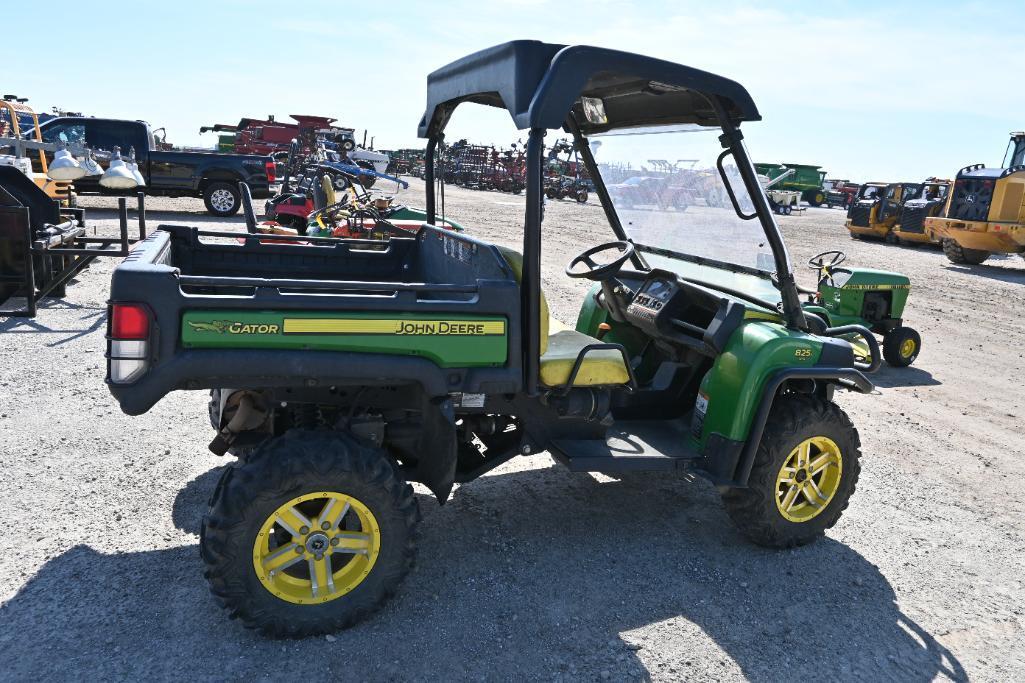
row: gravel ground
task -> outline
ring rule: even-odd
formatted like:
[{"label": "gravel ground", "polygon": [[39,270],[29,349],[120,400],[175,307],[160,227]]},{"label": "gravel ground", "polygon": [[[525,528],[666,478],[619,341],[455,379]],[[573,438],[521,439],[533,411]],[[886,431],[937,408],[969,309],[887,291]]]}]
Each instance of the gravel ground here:
[{"label": "gravel ground", "polygon": [[[811,547],[778,553],[752,547],[732,528],[711,485],[682,476],[638,475],[618,479],[565,472],[545,454],[515,460],[457,491],[443,508],[423,492],[419,563],[394,600],[373,618],[334,637],[285,642],[265,640],[227,619],[208,595],[197,550],[199,521],[226,459],[210,455],[204,392],[177,392],[137,419],[123,415],[104,386],[105,298],[113,260],[98,262],[34,320],[0,318],[0,516],[13,532],[0,539],[0,647],[9,654],[3,679],[270,679],[343,676],[368,680],[445,679],[667,680],[702,679],[1023,680],[1025,519],[1022,492],[1025,452],[1021,439],[1024,323],[1018,314],[1025,282],[1025,261],[1005,257],[974,268],[953,266],[935,249],[897,247],[848,239],[838,210],[814,209],[781,221],[796,264],[826,249],[843,248],[853,264],[899,270],[913,278],[907,321],[922,333],[924,349],[912,369],[879,371],[876,394],[837,396],[860,430],[864,456],[858,491],[837,527]],[[611,239],[598,205],[551,202],[546,219],[545,287],[555,315],[572,323],[585,285],[564,278],[561,267],[579,249]],[[448,188],[447,213],[480,237],[510,246],[519,240],[523,198]],[[209,218],[198,200],[150,200],[149,221],[238,226],[242,221]],[[111,199],[85,199],[90,223],[107,232],[116,224]],[[420,205],[422,185],[405,193]],[[812,272],[801,270],[803,284],[813,285]]]}]

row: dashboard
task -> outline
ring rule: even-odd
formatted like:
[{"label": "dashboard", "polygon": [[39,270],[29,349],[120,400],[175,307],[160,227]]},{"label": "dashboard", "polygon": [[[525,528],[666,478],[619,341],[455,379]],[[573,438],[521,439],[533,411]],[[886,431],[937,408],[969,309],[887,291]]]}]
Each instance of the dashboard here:
[{"label": "dashboard", "polygon": [[743,305],[709,289],[681,280],[672,272],[653,269],[638,289],[626,309],[628,322],[655,338],[684,345],[711,355],[719,353],[727,337],[742,322],[745,310]]},{"label": "dashboard", "polygon": [[650,278],[645,282],[628,307],[627,312],[630,317],[637,318],[647,322],[654,322],[658,312],[669,302],[676,289],[675,283],[661,277],[656,276]]}]

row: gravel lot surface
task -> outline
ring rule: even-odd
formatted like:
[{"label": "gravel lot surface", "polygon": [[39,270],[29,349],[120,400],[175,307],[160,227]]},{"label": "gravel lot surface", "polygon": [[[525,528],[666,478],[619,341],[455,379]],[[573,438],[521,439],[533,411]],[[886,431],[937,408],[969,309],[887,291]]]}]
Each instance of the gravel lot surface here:
[{"label": "gravel lot surface", "polygon": [[[905,271],[914,283],[906,320],[923,334],[923,351],[913,368],[879,371],[875,395],[837,395],[861,432],[864,456],[858,489],[846,514],[828,536],[809,547],[778,553],[751,546],[733,529],[713,488],[702,480],[654,475],[614,478],[567,473],[544,454],[517,459],[458,490],[443,508],[422,490],[419,562],[394,600],[368,621],[333,637],[287,642],[265,640],[227,619],[207,592],[197,548],[201,516],[226,459],[210,454],[205,392],[177,392],[137,419],[123,415],[104,385],[105,303],[112,260],[98,262],[33,320],[0,318],[0,515],[10,532],[0,540],[0,648],[9,653],[0,679],[258,679],[353,678],[368,680],[446,679],[667,680],[698,679],[1025,680],[1025,521],[1023,419],[1025,260],[1008,256],[977,267],[954,267],[937,249],[897,247],[848,239],[839,210],[815,209],[781,220],[796,264],[826,249],[842,248],[852,264]],[[562,267],[579,249],[612,239],[598,205],[548,204],[544,284],[555,315],[572,323],[585,285],[563,277]],[[520,240],[522,197],[448,188],[446,213],[485,239],[512,246]],[[241,220],[213,220],[196,200],[149,199],[149,221],[241,227]],[[111,231],[117,219],[110,199],[84,199],[90,224]],[[422,185],[413,185],[408,202],[421,205]],[[813,286],[812,271],[801,269],[802,283]]]}]

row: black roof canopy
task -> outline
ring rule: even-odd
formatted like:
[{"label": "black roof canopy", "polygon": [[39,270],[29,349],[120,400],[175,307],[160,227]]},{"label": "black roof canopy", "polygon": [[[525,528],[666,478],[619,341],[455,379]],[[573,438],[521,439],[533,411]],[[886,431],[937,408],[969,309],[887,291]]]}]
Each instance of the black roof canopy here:
[{"label": "black roof canopy", "polygon": [[[583,133],[645,125],[697,123],[714,126],[719,120],[711,100],[716,99],[734,123],[762,118],[746,89],[735,81],[679,64],[625,52],[588,46],[568,46],[531,41],[512,41],[471,54],[431,73],[428,77],[427,106],[419,128],[419,137],[428,137],[443,130],[456,106],[462,102],[473,102],[508,109],[517,128],[561,128],[571,110]],[[602,99],[607,121],[589,120],[582,108],[581,97]]]}]

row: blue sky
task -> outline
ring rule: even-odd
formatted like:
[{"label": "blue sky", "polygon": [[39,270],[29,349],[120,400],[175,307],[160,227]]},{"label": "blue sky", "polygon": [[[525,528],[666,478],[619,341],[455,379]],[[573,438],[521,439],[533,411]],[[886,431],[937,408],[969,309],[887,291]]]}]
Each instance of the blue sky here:
[{"label": "blue sky", "polygon": [[[292,113],[322,114],[375,136],[378,147],[422,146],[415,133],[425,100],[426,73],[473,50],[516,38],[599,45],[649,54],[719,73],[746,85],[761,110],[764,121],[746,126],[749,147],[756,160],[821,164],[834,177],[868,180],[914,180],[930,175],[949,176],[968,163],[1001,161],[1009,130],[1025,130],[1025,2],[879,2],[875,1],[693,2],[689,0],[637,2],[590,0],[585,4],[542,0],[358,3],[354,12],[338,1],[264,2],[257,0],[83,3],[53,0],[42,6],[46,25],[5,35],[8,68],[0,76],[2,92],[27,96],[38,111],[58,106],[99,116],[140,118],[167,129],[171,143],[212,146],[214,137],[197,133],[201,125],[272,113],[282,120]],[[450,134],[504,144],[519,137],[505,114],[467,106],[457,113]]]}]

